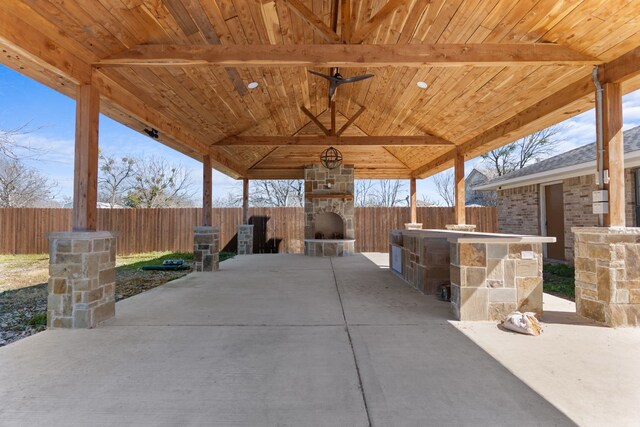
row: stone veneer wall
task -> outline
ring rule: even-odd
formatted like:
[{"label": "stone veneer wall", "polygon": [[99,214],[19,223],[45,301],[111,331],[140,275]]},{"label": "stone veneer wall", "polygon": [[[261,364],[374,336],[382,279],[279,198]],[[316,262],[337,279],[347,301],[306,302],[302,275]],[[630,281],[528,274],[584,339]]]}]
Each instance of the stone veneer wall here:
[{"label": "stone veneer wall", "polygon": [[576,305],[577,313],[612,327],[629,326],[640,327],[640,228],[615,228],[595,227],[577,228],[572,230],[575,234],[575,251]]},{"label": "stone veneer wall", "polygon": [[498,224],[499,232],[513,234],[536,235],[540,235],[540,229],[539,212],[540,208],[539,187],[537,184],[503,190],[499,190],[497,200]]},{"label": "stone veneer wall", "polygon": [[50,248],[50,256],[47,309],[47,327],[52,328],[92,328],[115,315],[115,277],[116,239],[111,232],[99,231],[101,232],[62,232],[49,234]]},{"label": "stone veneer wall", "polygon": [[218,228],[207,226],[194,227],[194,266],[196,272],[207,272],[218,271],[219,267],[219,247],[220,233]]},{"label": "stone veneer wall", "polygon": [[324,194],[345,194],[351,196],[351,200],[335,198],[311,198],[305,199],[305,239],[315,239],[313,224],[316,215],[323,212],[332,212],[340,216],[344,223],[344,239],[355,239],[355,230],[354,217],[355,213],[353,197],[354,189],[354,167],[350,165],[342,165],[334,169],[330,170],[320,165],[310,165],[305,167],[305,194],[319,195]]},{"label": "stone veneer wall", "polygon": [[391,266],[392,245],[401,246],[402,256],[402,278],[423,294],[433,295],[438,294],[440,285],[450,283],[450,244],[446,238],[439,239],[433,238],[425,239],[418,235],[414,236],[393,231],[390,234],[389,257]]},{"label": "stone veneer wall", "polygon": [[239,224],[237,227],[237,245],[238,255],[246,255],[253,254],[253,236],[254,224]]},{"label": "stone veneer wall", "polygon": [[[454,315],[460,320],[485,320],[502,321],[511,311],[534,312],[540,319],[543,313],[542,304],[543,285],[542,272],[543,261],[542,252],[542,244],[520,243],[451,243],[451,302]],[[522,251],[534,252],[534,259],[522,259]]]}]

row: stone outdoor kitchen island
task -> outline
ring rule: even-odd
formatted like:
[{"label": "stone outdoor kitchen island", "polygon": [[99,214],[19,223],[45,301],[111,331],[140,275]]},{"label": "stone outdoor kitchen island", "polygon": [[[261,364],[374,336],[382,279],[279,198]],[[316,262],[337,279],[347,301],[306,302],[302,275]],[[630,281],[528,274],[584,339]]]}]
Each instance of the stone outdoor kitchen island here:
[{"label": "stone outdoor kitchen island", "polygon": [[543,314],[542,300],[543,288],[542,268],[543,264],[542,243],[554,242],[556,238],[550,237],[527,236],[487,233],[460,232],[443,230],[395,230],[390,233],[390,265],[392,271],[423,293],[435,295],[441,285],[451,283],[451,307],[456,319],[478,321],[489,320],[502,321],[511,311],[533,312],[541,318]]}]

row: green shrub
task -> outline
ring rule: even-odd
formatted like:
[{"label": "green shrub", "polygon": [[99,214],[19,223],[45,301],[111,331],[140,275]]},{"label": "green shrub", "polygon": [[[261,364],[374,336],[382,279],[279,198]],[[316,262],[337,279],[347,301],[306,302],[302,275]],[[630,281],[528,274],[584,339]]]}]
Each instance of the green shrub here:
[{"label": "green shrub", "polygon": [[47,316],[46,312],[39,312],[41,313],[37,313],[30,318],[27,323],[30,326],[35,327],[42,326],[46,326],[47,322]]}]

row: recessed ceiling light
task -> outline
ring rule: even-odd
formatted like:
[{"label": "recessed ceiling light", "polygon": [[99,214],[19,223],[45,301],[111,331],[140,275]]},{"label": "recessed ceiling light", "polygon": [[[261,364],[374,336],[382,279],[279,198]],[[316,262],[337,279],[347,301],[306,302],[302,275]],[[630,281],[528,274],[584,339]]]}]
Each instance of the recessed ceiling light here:
[{"label": "recessed ceiling light", "polygon": [[419,88],[425,89],[429,86],[428,85],[426,82],[423,81],[419,81],[416,83]]},{"label": "recessed ceiling light", "polygon": [[247,87],[250,89],[254,89],[258,87],[259,86],[258,82],[254,82],[256,81],[248,83]]}]

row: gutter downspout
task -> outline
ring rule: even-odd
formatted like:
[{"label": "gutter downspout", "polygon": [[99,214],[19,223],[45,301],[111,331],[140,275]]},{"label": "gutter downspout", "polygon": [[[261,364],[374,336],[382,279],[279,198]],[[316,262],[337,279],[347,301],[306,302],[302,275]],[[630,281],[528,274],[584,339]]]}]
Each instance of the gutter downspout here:
[{"label": "gutter downspout", "polygon": [[[604,163],[603,154],[604,156],[603,139],[604,139],[602,121],[603,123],[603,112],[602,107],[603,89],[598,76],[598,66],[594,66],[592,72],[592,76],[596,91],[596,130],[597,136],[596,140],[597,160],[597,170],[598,188],[603,191],[604,187]],[[604,219],[603,214],[599,214],[599,226],[604,226]]]}]

